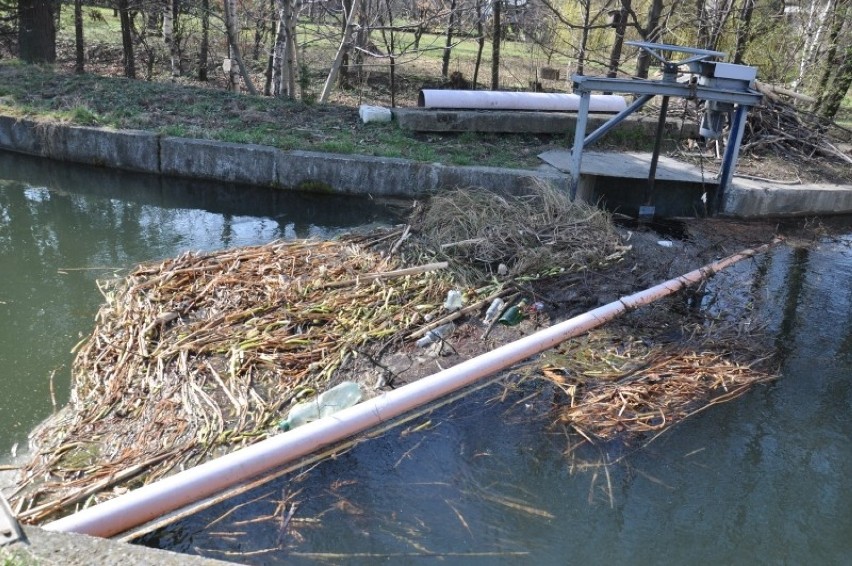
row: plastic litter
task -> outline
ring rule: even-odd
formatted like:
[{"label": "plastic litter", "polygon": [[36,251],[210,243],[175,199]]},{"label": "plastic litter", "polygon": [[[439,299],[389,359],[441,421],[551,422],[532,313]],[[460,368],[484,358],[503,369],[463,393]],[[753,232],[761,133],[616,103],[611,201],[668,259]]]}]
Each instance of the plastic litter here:
[{"label": "plastic litter", "polygon": [[359,116],[364,123],[377,122],[390,122],[392,119],[392,113],[390,109],[382,107],[367,105],[361,105],[359,109]]},{"label": "plastic litter", "polygon": [[454,331],[454,326],[451,322],[438,327],[429,331],[415,343],[419,347],[424,347],[435,342],[439,341],[450,334]]},{"label": "plastic litter", "polygon": [[456,290],[449,290],[446,300],[444,304],[444,308],[451,312],[461,309],[462,305],[462,297],[460,291]]},{"label": "plastic litter", "polygon": [[486,311],[484,319],[484,323],[490,323],[502,310],[505,304],[505,303],[502,299],[498,297],[493,300],[491,304]]},{"label": "plastic litter", "polygon": [[335,413],[358,403],[362,397],[362,391],[359,384],[349,381],[345,381],[306,402],[294,405],[290,410],[286,419],[279,424],[279,428],[286,431]]}]

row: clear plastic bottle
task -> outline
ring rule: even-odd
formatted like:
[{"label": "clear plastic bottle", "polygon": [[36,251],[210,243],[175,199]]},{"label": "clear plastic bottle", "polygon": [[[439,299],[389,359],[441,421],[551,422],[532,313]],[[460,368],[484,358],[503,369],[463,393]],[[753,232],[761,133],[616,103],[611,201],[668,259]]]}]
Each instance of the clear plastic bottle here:
[{"label": "clear plastic bottle", "polygon": [[327,416],[354,405],[361,401],[362,393],[360,385],[350,381],[345,381],[308,401],[294,405],[290,410],[286,419],[279,424],[279,428],[286,431]]},{"label": "clear plastic bottle", "polygon": [[500,313],[503,308],[505,304],[503,300],[498,297],[493,300],[491,304],[487,310],[484,318],[484,322],[489,323]]},{"label": "clear plastic bottle", "polygon": [[424,347],[434,342],[438,341],[452,333],[454,326],[452,323],[448,323],[429,331],[415,343],[420,347]]},{"label": "clear plastic bottle", "polygon": [[446,300],[444,304],[444,308],[449,311],[452,312],[459,310],[463,306],[461,292],[457,290],[449,290]]}]

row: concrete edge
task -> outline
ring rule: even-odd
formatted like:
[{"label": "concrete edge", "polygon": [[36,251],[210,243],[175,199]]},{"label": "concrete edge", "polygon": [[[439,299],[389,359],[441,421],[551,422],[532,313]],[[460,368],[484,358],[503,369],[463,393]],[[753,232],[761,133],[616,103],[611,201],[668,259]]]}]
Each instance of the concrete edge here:
[{"label": "concrete edge", "polygon": [[472,186],[503,192],[519,192],[540,181],[567,188],[569,176],[558,172],[485,167],[470,167],[423,163],[405,159],[278,149],[266,146],[164,136],[144,131],[120,131],[0,116],[0,149],[52,159],[138,172],[204,180],[242,183],[263,187],[319,193],[414,198],[424,196],[441,189]]},{"label": "concrete edge", "polygon": [[72,533],[54,532],[31,526],[22,526],[25,539],[0,548],[0,562],[5,564],[4,559],[8,558],[11,564],[25,564],[79,566],[103,566],[119,564],[132,564],[138,566],[179,566],[183,565],[198,566],[216,566],[234,563],[216,560],[194,555],[184,554],[107,539]]},{"label": "concrete edge", "polygon": [[852,186],[823,184],[814,184],[793,186],[772,184],[763,182],[750,182],[736,178],[725,194],[723,210],[726,216],[745,218],[789,217],[851,214],[852,210]]}]

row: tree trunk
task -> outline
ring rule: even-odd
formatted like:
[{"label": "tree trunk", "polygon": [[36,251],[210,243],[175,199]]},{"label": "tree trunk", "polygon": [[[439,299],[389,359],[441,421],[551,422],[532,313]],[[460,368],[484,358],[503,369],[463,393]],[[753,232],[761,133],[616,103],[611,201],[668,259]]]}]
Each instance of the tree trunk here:
[{"label": "tree trunk", "polygon": [[[391,107],[396,108],[396,53],[395,55],[396,39],[394,29],[393,6],[390,0],[385,0],[385,6],[387,17],[387,27],[384,19],[380,14],[379,21],[381,28],[381,33],[389,59],[390,90],[391,98]],[[389,28],[387,31],[385,27]]]},{"label": "tree trunk", "polygon": [[293,0],[282,0],[285,7],[284,12],[285,46],[285,60],[287,84],[287,91],[289,99],[296,99],[296,47],[294,17],[294,4]]},{"label": "tree trunk", "polygon": [[828,12],[834,2],[831,0],[823,0],[825,3],[820,12],[816,12],[819,6],[818,0],[812,0],[810,8],[803,32],[803,44],[797,77],[792,83],[794,88],[798,89],[803,81],[808,70],[814,66],[816,58],[817,49],[819,45],[827,23],[827,19]]},{"label": "tree trunk", "polygon": [[209,17],[210,11],[209,0],[201,0],[201,41],[199,57],[198,81],[207,82],[208,50],[209,52]]},{"label": "tree trunk", "polygon": [[706,0],[696,0],[696,9],[695,20],[697,24],[697,47],[703,49],[709,49],[709,20],[706,7]]},{"label": "tree trunk", "polygon": [[818,100],[815,105],[815,109],[819,109],[822,104],[823,99],[827,94],[828,86],[832,75],[836,68],[835,61],[839,45],[838,41],[846,19],[849,15],[849,9],[852,4],[852,0],[837,0],[832,15],[833,19],[832,26],[828,41],[828,48],[823,58],[824,64],[824,69],[816,89],[815,94]]},{"label": "tree trunk", "polygon": [[[236,4],[235,0],[224,0],[224,12],[226,28],[231,56],[237,63],[241,75],[248,91],[253,95],[257,95],[257,91],[254,86],[239,50],[239,36],[237,27],[236,8]],[[118,0],[122,2],[127,0]]]},{"label": "tree trunk", "polygon": [[740,12],[740,18],[737,27],[737,35],[736,46],[733,59],[733,63],[742,65],[745,52],[751,39],[751,25],[752,17],[755,5],[755,0],[742,0],[742,4]]},{"label": "tree trunk", "polygon": [[[338,68],[335,72],[335,76],[339,72],[339,83],[346,85],[349,81],[349,49],[351,45],[347,40],[341,43],[341,48],[343,48],[343,52],[339,54],[341,58]],[[359,0],[342,0],[342,8],[347,17],[343,24],[341,32],[344,38],[350,37],[353,30],[349,28],[350,24],[348,15],[354,13],[356,9],[360,4]]]},{"label": "tree trunk", "polygon": [[117,5],[119,13],[123,50],[123,59],[124,75],[129,78],[136,78],[134,49],[132,37],[131,21],[129,11],[128,0],[117,0]]},{"label": "tree trunk", "polygon": [[589,35],[591,0],[582,0],[583,12],[583,26],[581,32],[581,39],[577,55],[577,66],[576,73],[583,76]]},{"label": "tree trunk", "polygon": [[499,90],[499,76],[500,54],[500,48],[502,28],[501,23],[501,0],[497,0],[493,5],[493,30],[492,51],[491,90]]},{"label": "tree trunk", "polygon": [[619,69],[621,56],[628,18],[631,10],[631,0],[620,0],[621,4],[620,15],[619,20],[616,26],[615,37],[611,51],[607,77],[612,78],[616,78]]},{"label": "tree trunk", "polygon": [[[837,66],[832,80],[820,97],[819,103],[819,114],[828,120],[834,120],[840,107],[852,84],[852,42],[847,42],[843,58]],[[852,8],[852,3],[848,0],[841,0],[836,7],[836,14],[839,21],[843,22],[847,19]],[[827,61],[827,65],[833,67],[833,61]]]},{"label": "tree trunk", "polygon": [[455,20],[457,0],[451,0],[450,5],[450,9],[446,34],[446,40],[442,58],[442,68],[441,73],[444,81],[448,81],[448,72],[451,54],[453,35],[453,31]]},{"label": "tree trunk", "polygon": [[483,0],[477,0],[475,6],[477,21],[477,42],[478,46],[477,51],[472,82],[472,89],[477,90],[479,70],[480,69],[485,42],[484,28],[482,20],[482,16]]},{"label": "tree trunk", "polygon": [[19,57],[27,63],[53,63],[56,59],[56,29],[54,19],[54,0],[18,0],[18,35]]},{"label": "tree trunk", "polygon": [[277,24],[275,38],[271,56],[271,82],[269,94],[273,96],[280,96],[283,90],[285,67],[284,61],[286,46],[286,33],[284,21],[284,4],[286,0],[278,0],[277,11]]},{"label": "tree trunk", "polygon": [[341,68],[344,57],[350,47],[354,24],[354,16],[361,2],[353,2],[350,6],[350,11],[348,12],[340,45],[326,80],[319,99],[319,103],[325,103],[330,95],[331,88],[334,83]]},{"label": "tree trunk", "polygon": [[181,75],[178,28],[179,22],[178,18],[179,10],[179,2],[176,0],[165,0],[162,7],[163,35],[164,43],[169,46],[170,54],[170,58],[171,76],[176,77]]},{"label": "tree trunk", "polygon": [[[648,15],[647,24],[644,30],[641,30],[643,41],[658,43],[661,36],[661,32],[660,19],[662,14],[663,4],[663,0],[653,0]],[[647,78],[651,61],[651,55],[646,49],[640,49],[637,58],[637,66],[636,75],[640,78]]]},{"label": "tree trunk", "polygon": [[75,37],[75,73],[81,74],[84,73],[85,47],[84,40],[82,0],[74,0],[74,15]]}]

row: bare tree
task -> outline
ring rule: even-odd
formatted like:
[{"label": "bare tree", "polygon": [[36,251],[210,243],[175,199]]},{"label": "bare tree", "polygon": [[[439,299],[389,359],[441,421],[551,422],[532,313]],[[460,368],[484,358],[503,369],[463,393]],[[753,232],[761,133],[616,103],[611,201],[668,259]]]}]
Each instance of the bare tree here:
[{"label": "bare tree", "polygon": [[456,17],[457,0],[450,0],[450,3],[446,33],[446,41],[442,57],[442,64],[441,75],[445,82],[448,78],[448,72],[453,41],[453,33]]},{"label": "bare tree", "polygon": [[200,16],[201,24],[201,42],[199,52],[199,57],[198,80],[203,82],[208,80],[207,73],[209,46],[210,10],[209,0],[201,0],[201,12]]},{"label": "bare tree", "polygon": [[493,27],[492,50],[491,90],[499,90],[499,76],[500,54],[500,47],[502,31],[501,18],[501,11],[502,0],[495,0],[492,5],[493,11]]},{"label": "bare tree", "polygon": [[623,45],[628,22],[628,16],[631,12],[631,6],[632,0],[620,0],[620,9],[617,13],[617,18],[615,22],[615,38],[611,49],[607,77],[613,78],[617,76],[620,64]]},{"label": "bare tree", "polygon": [[[852,0],[837,0],[833,7],[828,47],[824,58],[825,64],[817,92],[818,99],[815,106],[820,115],[829,120],[833,120],[836,116],[844,99],[852,85],[852,36],[852,25],[849,20],[852,15]],[[844,29],[846,47],[838,61],[838,53],[841,40],[844,36]]]},{"label": "bare tree", "polygon": [[736,32],[736,46],[733,58],[733,63],[738,64],[742,64],[745,53],[751,38],[751,23],[755,6],[755,0],[742,0]]},{"label": "bare tree", "polygon": [[[252,95],[256,95],[257,93],[239,50],[239,39],[237,31],[236,0],[224,0],[223,4],[226,32],[228,37],[229,51],[231,59],[235,60],[246,87]],[[118,0],[122,2],[127,0]]]},{"label": "bare tree", "polygon": [[53,63],[56,59],[56,34],[54,4],[53,0],[18,0],[18,43],[19,55],[22,60],[29,63]]},{"label": "bare tree", "polygon": [[[659,43],[662,34],[662,30],[665,24],[661,24],[661,20],[663,9],[663,0],[652,0],[648,13],[647,22],[644,28],[640,28],[640,33],[644,41]],[[637,63],[636,76],[640,78],[647,78],[651,61],[651,55],[646,49],[640,49],[637,56]]]}]

